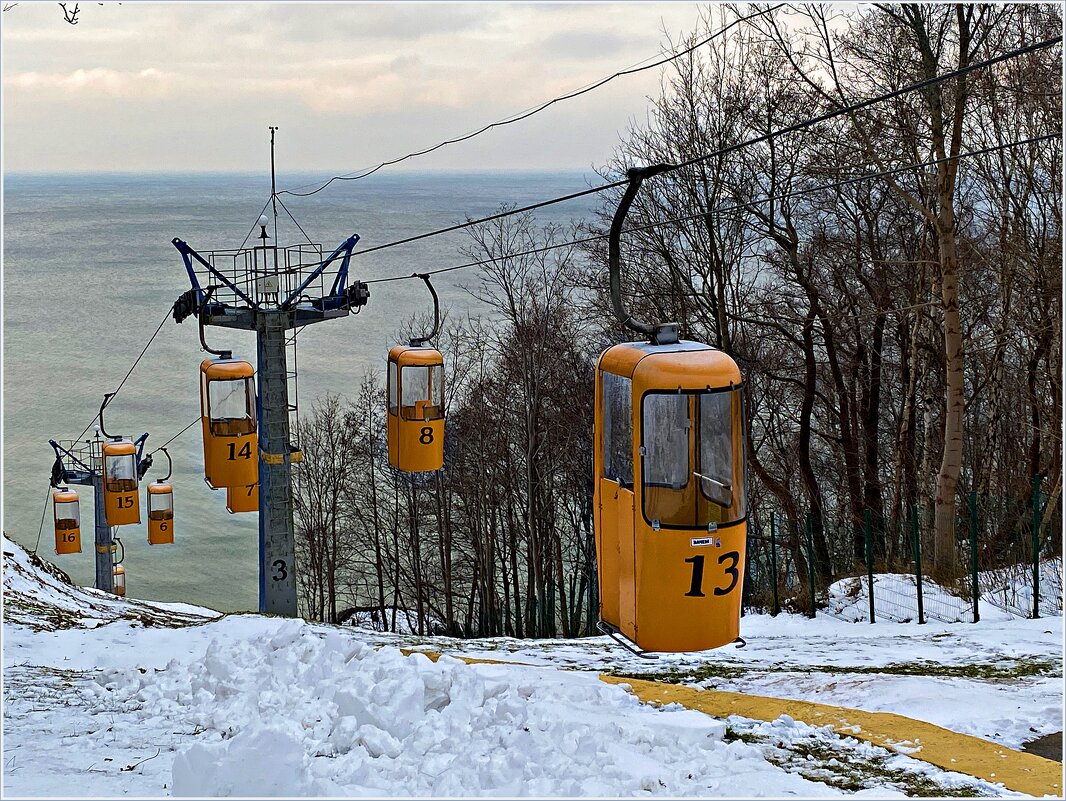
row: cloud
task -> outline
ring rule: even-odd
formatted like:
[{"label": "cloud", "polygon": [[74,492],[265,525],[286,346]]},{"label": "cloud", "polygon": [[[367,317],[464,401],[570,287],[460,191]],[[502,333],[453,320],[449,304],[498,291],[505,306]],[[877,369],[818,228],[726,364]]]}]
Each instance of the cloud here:
[{"label": "cloud", "polygon": [[168,77],[160,70],[150,67],[134,71],[122,71],[104,67],[82,68],[67,73],[51,72],[30,72],[5,73],[3,83],[6,89],[34,92],[49,92],[84,96],[99,95],[111,97],[137,96],[148,97],[160,97],[167,93]]},{"label": "cloud", "polygon": [[455,108],[463,106],[468,99],[465,92],[451,80],[426,78],[419,81],[410,80],[396,70],[367,68],[348,75],[341,74],[265,79],[254,79],[248,82],[248,91],[280,99],[288,98],[291,103],[304,105],[314,113],[335,116],[350,116],[357,111],[361,116],[414,109]]},{"label": "cloud", "polygon": [[[573,90],[659,52],[661,22],[688,27],[699,14],[695,3],[138,3],[87,5],[77,28],[61,23],[50,4],[23,4],[5,15],[3,28],[6,161],[8,168],[60,168],[77,156],[42,140],[43,132],[79,131],[79,138],[95,143],[94,155],[113,170],[151,160],[163,141],[173,167],[224,166],[233,156],[221,141],[211,146],[209,137],[245,136],[249,126],[284,119],[287,132],[305,130],[307,143],[300,156],[308,163],[323,164],[347,158],[347,141],[356,130],[365,149],[389,158],[395,148],[422,146],[465,132]],[[628,77],[477,142],[479,146],[441,150],[434,164],[463,164],[491,138],[511,164],[528,160],[587,161],[591,136],[602,143],[655,91],[655,70]],[[131,136],[116,142],[111,126],[97,113],[103,101],[112,117],[120,116]],[[203,122],[203,139],[173,138],[174,127],[188,129]],[[545,135],[554,135],[552,152],[541,152]]]},{"label": "cloud", "polygon": [[361,4],[356,6],[331,5],[323,8],[320,14],[308,14],[306,6],[294,5],[279,5],[264,7],[266,25],[272,34],[281,35],[292,41],[307,42],[320,42],[326,37],[358,45],[385,40],[413,43],[427,37],[455,35],[482,29],[498,11],[488,4],[424,3],[405,2]]},{"label": "cloud", "polygon": [[591,56],[596,57],[609,56],[647,43],[646,37],[626,36],[610,31],[567,30],[554,33],[541,41],[539,45],[545,53],[563,58],[584,60]]}]

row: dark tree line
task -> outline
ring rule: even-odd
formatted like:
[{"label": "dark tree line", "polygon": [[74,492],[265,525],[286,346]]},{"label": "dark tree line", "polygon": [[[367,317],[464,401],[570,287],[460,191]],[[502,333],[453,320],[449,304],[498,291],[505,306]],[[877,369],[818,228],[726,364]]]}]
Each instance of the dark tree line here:
[{"label": "dark tree line", "polygon": [[[1062,485],[1061,137],[1000,149],[1010,143],[1058,133],[1061,120],[1061,46],[1045,49],[748,147],[733,146],[869,97],[1059,34],[1063,20],[1057,5],[914,5],[865,7],[845,16],[818,5],[769,15],[672,63],[645,123],[630,130],[602,174],[614,180],[630,166],[721,154],[646,181],[631,210],[622,254],[627,303],[640,317],[679,321],[685,337],[718,345],[736,358],[746,378],[750,424],[750,505],[754,518],[772,507],[786,522],[786,545],[799,570],[807,571],[798,531],[812,524],[816,566],[827,581],[835,564],[863,564],[863,518],[875,518],[877,563],[890,566],[910,558],[907,543],[898,536],[915,504],[929,510],[923,525],[934,573],[947,580],[959,569],[958,511],[969,491],[1018,499],[1023,511],[1036,473],[1044,474],[1045,524],[1054,526]],[[592,535],[592,383],[596,355],[607,345],[628,337],[609,313],[604,240],[515,258],[508,254],[605,231],[618,196],[605,193],[601,218],[572,231],[539,227],[529,214],[505,218],[474,230],[466,255],[491,261],[470,290],[488,306],[484,317],[449,321],[439,343],[447,359],[446,470],[415,478],[391,471],[384,453],[384,391],[379,373],[367,374],[356,398],[322,400],[301,427],[307,455],[298,480],[302,602],[310,617],[334,620],[371,609],[390,628],[409,609],[412,629],[465,635],[572,636],[590,631],[596,617],[595,558]],[[681,46],[705,37],[736,14],[717,6]],[[1018,537],[1021,511],[996,519],[992,545]],[[847,521],[843,534],[825,525],[830,518]]]},{"label": "dark tree line", "polygon": [[[475,293],[492,311],[485,317],[445,323],[439,345],[446,358],[446,401],[445,470],[430,474],[404,474],[389,468],[385,446],[384,391],[379,374],[367,374],[355,399],[345,403],[333,395],[317,402],[300,427],[305,457],[298,474],[296,507],[302,603],[311,617],[337,621],[358,612],[372,613],[390,629],[410,609],[411,621],[399,621],[422,633],[430,630],[458,635],[571,636],[586,632],[595,620],[594,554],[592,545],[591,470],[592,361],[576,311],[579,304],[573,249],[497,261],[485,269]],[[557,229],[538,230],[529,215],[507,218],[474,234],[468,252],[477,258],[564,238]]]}]

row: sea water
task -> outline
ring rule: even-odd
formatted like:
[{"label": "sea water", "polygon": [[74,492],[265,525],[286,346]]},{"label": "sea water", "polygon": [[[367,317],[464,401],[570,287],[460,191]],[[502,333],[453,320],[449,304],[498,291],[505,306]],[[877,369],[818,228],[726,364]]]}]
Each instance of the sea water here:
[{"label": "sea water", "polygon": [[[173,301],[191,286],[180,256],[170,241],[177,236],[199,251],[256,244],[258,218],[270,196],[269,176],[234,174],[140,174],[4,175],[3,254],[3,527],[8,536],[61,565],[79,584],[93,584],[92,488],[80,486],[83,553],[55,557],[48,484],[54,454],[47,440],[75,438],[93,421],[105,393],[115,390],[160,322],[163,328],[104,415],[107,431],[134,437],[148,431],[146,453],[160,446],[199,416],[198,364],[203,359],[195,316],[178,325],[168,314]],[[204,483],[199,425],[170,444],[175,492],[175,544],[149,547],[144,524],[120,528],[130,597],[198,603],[229,611],[255,609],[258,602],[258,514],[227,514],[224,491],[213,491]],[[493,213],[503,204],[525,205],[602,182],[593,172],[457,174],[383,173],[359,181],[339,182],[309,198],[280,197],[307,234],[328,253],[354,232],[361,236],[357,250]],[[367,369],[383,371],[387,349],[398,341],[401,322],[432,309],[431,297],[419,280],[373,284],[370,303],[357,315],[311,325],[300,333],[298,351],[300,409],[328,392],[351,397]],[[433,270],[469,261],[459,250],[472,243],[467,233],[457,232],[353,258],[349,280],[361,280]],[[443,306],[453,315],[490,313],[467,289],[478,285],[477,268],[446,273],[434,279]],[[590,219],[599,201],[595,194],[537,211],[539,225]],[[255,362],[254,333],[208,327],[207,344]],[[297,243],[303,236],[279,206],[279,243]],[[279,190],[315,182],[317,175],[278,175]],[[166,458],[158,452],[145,484],[164,475]]]}]

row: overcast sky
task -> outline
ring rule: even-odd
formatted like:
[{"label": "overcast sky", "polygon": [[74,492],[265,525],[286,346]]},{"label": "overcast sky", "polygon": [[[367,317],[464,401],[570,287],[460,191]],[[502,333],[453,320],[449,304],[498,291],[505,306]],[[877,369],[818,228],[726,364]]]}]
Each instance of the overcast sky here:
[{"label": "overcast sky", "polygon": [[[279,164],[288,169],[309,169],[329,174],[352,171],[462,133],[584,85],[661,52],[665,30],[676,36],[694,29],[704,3],[413,3],[333,4],[81,3],[80,24],[66,25],[56,3],[22,3],[2,14],[4,171],[262,170],[269,157],[267,125],[279,125]],[[603,164],[631,120],[644,120],[649,96],[658,94],[658,68],[614,82],[519,123],[418,159],[418,169],[569,168]]]}]

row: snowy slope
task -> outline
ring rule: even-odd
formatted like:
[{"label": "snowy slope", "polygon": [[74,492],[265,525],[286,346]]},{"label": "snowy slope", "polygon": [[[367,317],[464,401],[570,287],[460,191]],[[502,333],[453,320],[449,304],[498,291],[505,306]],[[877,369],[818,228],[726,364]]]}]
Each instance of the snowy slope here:
[{"label": "snowy slope", "polygon": [[[978,573],[980,617],[987,621],[1002,621],[1028,617],[1033,605],[1029,565],[1019,565],[1012,568]],[[917,586],[914,574],[876,574],[874,578],[874,614],[878,621],[909,622],[917,620]],[[974,621],[972,603],[969,599],[969,582],[965,584],[961,596],[942,587],[926,577],[923,582],[923,604],[926,619],[950,623]],[[866,576],[840,579],[828,588],[828,614],[850,622],[869,621],[869,584]],[[1063,562],[1061,558],[1042,560],[1040,567],[1040,612],[1042,617],[1061,617],[1063,613]]]},{"label": "snowy slope", "polygon": [[181,625],[194,623],[220,616],[216,611],[191,605],[119,599],[109,593],[87,588],[73,586],[65,573],[54,565],[29,552],[3,535],[3,559],[4,615],[5,623],[18,623],[30,628],[52,631],[73,626],[90,628],[113,620],[117,617],[141,618],[146,625]]},{"label": "snowy slope", "polygon": [[893,712],[1018,748],[1028,741],[1063,729],[1063,618],[1031,620],[1004,617],[975,624],[849,623],[821,614],[814,620],[784,613],[778,616],[754,615],[742,617],[741,632],[748,645],[691,654],[662,654],[656,661],[637,659],[603,638],[584,640],[454,640],[366,632],[373,642],[411,648],[426,647],[454,654],[561,667],[576,667],[700,687],[819,702],[872,711]]},{"label": "snowy slope", "polygon": [[[1009,794],[996,787],[788,720],[764,725],[738,718],[723,722],[689,710],[644,706],[621,687],[605,685],[589,670],[562,669],[541,653],[541,666],[469,665],[446,656],[435,664],[420,654],[405,656],[395,646],[373,647],[381,636],[351,628],[318,626],[255,615],[225,615],[191,607],[122,601],[72,587],[40,568],[18,545],[4,539],[4,796],[322,795],[761,796],[825,797],[843,794],[840,782],[829,784],[834,768],[797,762],[789,744],[818,741],[847,760],[878,760],[884,769],[850,787],[876,797],[899,795],[915,776],[937,788],[963,788],[981,795]],[[602,638],[565,644],[583,669],[606,647]],[[421,643],[445,647],[449,641],[424,638]]]}]

